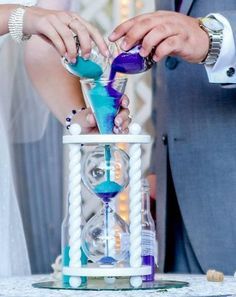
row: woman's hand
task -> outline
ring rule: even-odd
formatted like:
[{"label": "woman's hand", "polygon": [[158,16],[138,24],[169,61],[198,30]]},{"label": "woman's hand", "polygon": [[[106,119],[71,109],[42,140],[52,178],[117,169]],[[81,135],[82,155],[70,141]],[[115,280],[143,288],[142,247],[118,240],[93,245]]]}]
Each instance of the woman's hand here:
[{"label": "woman's hand", "polygon": [[[122,101],[120,110],[115,119],[114,128],[113,132],[116,134],[127,134],[129,131],[128,127],[131,121],[131,119],[129,116],[129,108],[128,110],[129,100],[128,98],[125,94],[122,98]],[[76,117],[74,122],[78,122],[82,128],[82,132],[85,133],[96,133],[99,131],[98,130],[95,118],[90,108],[87,108],[79,113],[77,119]]]},{"label": "woman's hand", "polygon": [[209,47],[209,39],[208,35],[204,30],[200,28],[198,19],[175,12],[167,11],[157,11],[157,12],[140,15],[128,20],[117,27],[109,37],[110,41],[115,41],[122,37],[123,37],[123,41],[121,45],[121,48],[126,51],[138,43],[143,44],[139,54],[144,57],[148,56],[154,48],[154,54],[153,59],[158,62],[168,55],[173,55],[178,56],[189,62],[196,63],[201,62],[207,55]]},{"label": "woman's hand", "polygon": [[73,37],[73,33],[78,36],[80,44],[81,53],[84,58],[89,58],[93,41],[97,45],[100,51],[104,56],[108,56],[109,52],[106,44],[103,38],[97,29],[77,14],[72,12],[49,10],[36,7],[26,8],[24,19],[24,29],[23,27],[24,34],[35,34],[40,36],[45,39],[54,46],[61,56],[65,56],[70,62],[75,62],[77,51],[75,41]]}]

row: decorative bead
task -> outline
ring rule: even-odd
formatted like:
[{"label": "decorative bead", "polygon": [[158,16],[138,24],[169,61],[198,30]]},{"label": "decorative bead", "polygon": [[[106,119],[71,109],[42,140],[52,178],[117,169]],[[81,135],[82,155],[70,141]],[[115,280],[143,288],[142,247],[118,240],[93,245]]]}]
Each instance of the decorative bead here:
[{"label": "decorative bead", "polygon": [[69,130],[72,135],[79,135],[81,132],[81,126],[79,124],[75,123],[71,125]]},{"label": "decorative bead", "polygon": [[208,270],[207,273],[207,279],[208,281],[217,282],[222,282],[224,279],[224,274],[221,272],[214,270]]},{"label": "decorative bead", "polygon": [[136,135],[140,134],[141,130],[141,126],[140,125],[136,123],[132,123],[129,128],[130,132],[132,135]]},{"label": "decorative bead", "polygon": [[[72,129],[73,130],[69,132],[73,135],[77,135],[81,133],[81,126],[78,124],[74,124],[76,125],[75,127],[73,123],[71,126],[71,123],[74,115],[77,114],[78,114],[82,111],[85,110],[85,107],[83,107],[77,110],[72,110],[70,116],[69,114],[66,118],[66,128],[69,130],[71,130],[71,127]],[[73,126],[73,129],[72,127]]]}]

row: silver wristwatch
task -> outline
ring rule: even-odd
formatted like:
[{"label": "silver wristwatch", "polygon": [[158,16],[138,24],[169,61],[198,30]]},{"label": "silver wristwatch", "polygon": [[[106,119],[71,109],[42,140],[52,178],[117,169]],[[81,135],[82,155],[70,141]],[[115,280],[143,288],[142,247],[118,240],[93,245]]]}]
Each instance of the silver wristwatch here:
[{"label": "silver wristwatch", "polygon": [[208,34],[209,38],[209,49],[206,58],[200,63],[207,65],[211,65],[215,64],[218,58],[220,53],[223,40],[223,30],[224,28],[223,24],[219,21],[213,16],[209,16],[209,17],[200,18],[199,20],[199,24],[202,29]]}]

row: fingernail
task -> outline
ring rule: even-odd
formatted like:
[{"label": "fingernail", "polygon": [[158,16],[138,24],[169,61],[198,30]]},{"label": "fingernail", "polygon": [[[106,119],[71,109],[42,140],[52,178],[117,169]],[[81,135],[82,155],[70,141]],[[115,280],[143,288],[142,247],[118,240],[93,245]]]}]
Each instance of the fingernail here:
[{"label": "fingernail", "polygon": [[139,52],[140,56],[145,57],[146,56],[146,52],[142,47]]},{"label": "fingernail", "polygon": [[114,39],[116,35],[116,34],[117,33],[113,32],[109,35],[109,39]]},{"label": "fingernail", "polygon": [[114,126],[113,131],[115,134],[119,134],[119,129],[115,127]]},{"label": "fingernail", "polygon": [[129,103],[129,101],[127,100],[123,100],[122,104],[124,108],[125,107],[128,107]]},{"label": "fingernail", "polygon": [[72,61],[70,62],[74,64],[78,61],[76,60],[78,59],[74,58],[69,61]]},{"label": "fingernail", "polygon": [[154,61],[157,62],[159,61],[159,59],[157,55],[154,55],[153,58]]},{"label": "fingernail", "polygon": [[127,44],[126,41],[124,41],[122,42],[120,47],[124,50],[128,49],[127,48]]},{"label": "fingernail", "polygon": [[93,115],[92,114],[88,114],[86,117],[86,121],[91,125],[93,122]]},{"label": "fingernail", "polygon": [[122,119],[120,117],[116,117],[115,122],[116,126],[118,126],[119,127],[122,123]]},{"label": "fingernail", "polygon": [[86,60],[88,60],[90,56],[90,54],[86,54],[82,56],[84,57],[83,58]]}]

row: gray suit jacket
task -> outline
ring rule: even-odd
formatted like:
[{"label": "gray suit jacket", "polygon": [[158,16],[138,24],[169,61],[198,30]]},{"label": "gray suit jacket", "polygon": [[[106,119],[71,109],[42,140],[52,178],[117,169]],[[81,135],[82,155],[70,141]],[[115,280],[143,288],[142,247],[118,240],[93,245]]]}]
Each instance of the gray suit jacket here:
[{"label": "gray suit jacket", "polygon": [[[191,64],[177,58],[167,58],[153,68],[153,78],[154,94],[153,103],[153,118],[156,128],[156,141],[153,151],[153,159],[157,176],[157,228],[159,243],[159,259],[160,269],[163,270],[165,256],[166,222],[166,183],[167,177],[166,166],[168,150],[172,173],[179,205],[184,224],[195,255],[203,271],[212,268],[218,269],[231,274],[236,270],[236,89],[226,89],[217,84],[210,84],[203,65]],[[220,0],[183,0],[181,12],[189,14],[194,17],[204,16],[211,12],[218,12],[224,15],[230,22],[236,38],[236,0]],[[157,0],[157,9],[174,9],[174,0]],[[164,144],[162,140],[163,134],[168,136],[168,145]]]}]

